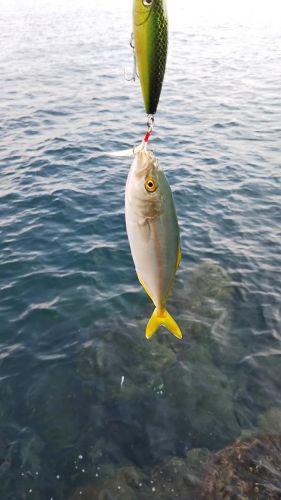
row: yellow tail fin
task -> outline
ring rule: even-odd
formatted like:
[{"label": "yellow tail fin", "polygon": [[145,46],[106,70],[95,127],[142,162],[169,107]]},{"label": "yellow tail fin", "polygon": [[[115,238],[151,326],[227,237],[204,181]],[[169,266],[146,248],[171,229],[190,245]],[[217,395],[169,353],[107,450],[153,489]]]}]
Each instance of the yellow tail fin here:
[{"label": "yellow tail fin", "polygon": [[182,339],[182,334],[180,328],[170,314],[165,310],[161,315],[161,316],[157,314],[157,310],[155,309],[149,321],[148,322],[146,329],[146,337],[147,339],[151,338],[158,328],[162,325],[166,328],[175,336],[180,339]]}]

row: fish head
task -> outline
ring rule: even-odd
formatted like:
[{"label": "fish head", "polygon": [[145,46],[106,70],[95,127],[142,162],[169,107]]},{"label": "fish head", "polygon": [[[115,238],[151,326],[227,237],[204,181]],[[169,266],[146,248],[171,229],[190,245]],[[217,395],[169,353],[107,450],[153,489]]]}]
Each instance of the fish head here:
[{"label": "fish head", "polygon": [[159,215],[161,208],[164,191],[163,179],[164,175],[160,168],[157,160],[153,153],[149,151],[141,150],[135,156],[130,172],[127,183],[126,194],[131,205],[134,206],[139,215],[143,217],[152,219]]}]

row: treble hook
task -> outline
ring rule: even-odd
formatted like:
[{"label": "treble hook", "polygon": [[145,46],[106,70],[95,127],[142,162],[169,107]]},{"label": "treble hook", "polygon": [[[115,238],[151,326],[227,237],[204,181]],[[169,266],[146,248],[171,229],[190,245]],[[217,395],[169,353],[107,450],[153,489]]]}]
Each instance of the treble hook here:
[{"label": "treble hook", "polygon": [[133,52],[133,70],[132,75],[131,77],[127,77],[127,73],[125,68],[124,73],[124,74],[126,81],[135,81],[137,76],[138,79],[139,77],[139,76],[137,72],[137,67],[134,42],[134,36],[132,31],[131,35],[130,42],[130,47],[132,48]]}]

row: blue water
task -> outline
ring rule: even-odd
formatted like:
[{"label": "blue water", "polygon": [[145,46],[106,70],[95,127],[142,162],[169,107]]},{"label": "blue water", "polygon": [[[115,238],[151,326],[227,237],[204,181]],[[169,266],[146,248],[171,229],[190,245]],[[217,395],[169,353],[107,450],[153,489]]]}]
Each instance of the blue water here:
[{"label": "blue water", "polygon": [[[140,142],[146,127],[138,82],[126,82],[122,70],[131,68],[130,37],[130,13],[103,6],[34,3],[26,1],[3,8],[0,20],[0,167],[0,500],[39,499],[98,498],[86,495],[87,488],[98,488],[129,465],[145,475],[171,457],[183,459],[196,448],[214,452],[230,444],[238,437],[257,428],[268,412],[281,410],[281,361],[280,302],[281,280],[280,236],[281,32],[266,26],[188,24],[171,30],[166,76],[151,144],[173,189],[181,233],[182,259],[168,309],[182,326],[184,338],[180,343],[163,329],[148,343],[144,337],[145,325],[154,308],[136,280],[124,224],[124,188],[131,159],[111,159],[102,152],[129,147]],[[143,498],[137,485],[130,494],[122,493],[120,498]],[[107,498],[119,498],[117,490]]]}]

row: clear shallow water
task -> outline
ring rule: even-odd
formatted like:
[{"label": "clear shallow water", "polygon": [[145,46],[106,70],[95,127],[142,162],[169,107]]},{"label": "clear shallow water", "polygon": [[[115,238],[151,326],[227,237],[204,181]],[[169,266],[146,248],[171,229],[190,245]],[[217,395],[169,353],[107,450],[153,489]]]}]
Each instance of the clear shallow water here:
[{"label": "clear shallow water", "polygon": [[[149,473],[171,457],[192,461],[194,449],[217,451],[266,420],[266,412],[280,409],[281,370],[280,327],[280,139],[281,135],[280,72],[280,33],[267,27],[188,25],[171,33],[168,66],[152,144],[172,186],[180,225],[183,258],[170,302],[170,310],[182,326],[184,338],[181,344],[163,330],[148,343],[144,338],[145,325],[153,307],[137,283],[124,225],[124,187],[131,160],[109,159],[102,150],[122,149],[138,143],[145,129],[139,85],[123,81],[123,67],[130,69],[131,55],[128,46],[130,15],[84,7],[35,8],[27,4],[4,10],[0,22],[1,51],[0,156],[0,370],[0,498],[69,499],[75,490],[87,499],[85,484],[98,489],[100,482],[116,476],[121,485],[123,468],[131,465],[150,489]],[[119,498],[141,497],[138,482]],[[196,460],[192,470],[194,484],[200,481]],[[123,493],[116,489],[113,498]]]}]

